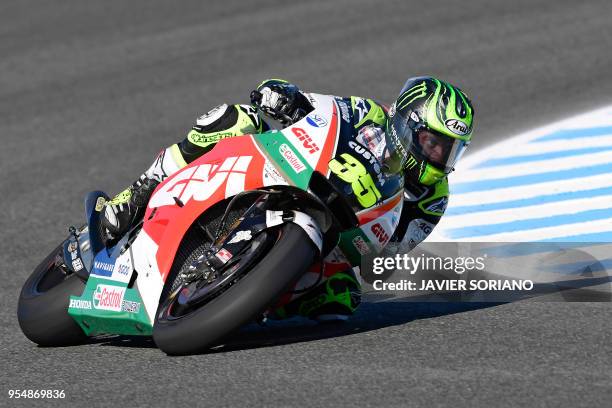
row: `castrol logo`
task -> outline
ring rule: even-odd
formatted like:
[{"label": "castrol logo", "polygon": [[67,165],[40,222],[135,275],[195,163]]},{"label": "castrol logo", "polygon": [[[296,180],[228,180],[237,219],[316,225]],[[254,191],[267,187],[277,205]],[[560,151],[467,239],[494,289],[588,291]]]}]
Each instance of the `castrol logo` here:
[{"label": "castrol logo", "polygon": [[95,309],[115,311],[121,311],[121,307],[124,295],[125,295],[125,288],[110,285],[98,284],[94,293],[93,294],[93,305]]}]

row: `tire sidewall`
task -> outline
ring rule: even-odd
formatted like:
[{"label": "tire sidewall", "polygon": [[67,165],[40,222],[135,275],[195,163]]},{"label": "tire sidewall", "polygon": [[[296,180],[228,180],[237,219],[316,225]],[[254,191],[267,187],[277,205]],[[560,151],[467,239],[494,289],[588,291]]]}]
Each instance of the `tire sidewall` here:
[{"label": "tire sidewall", "polygon": [[69,298],[73,295],[77,296],[81,295],[85,287],[85,283],[77,276],[73,274],[57,285],[44,292],[37,292],[37,286],[43,277],[49,270],[49,263],[63,246],[60,245],[36,267],[22,288],[19,299],[17,311],[18,322],[23,332],[28,339],[42,346],[60,346],[77,344],[83,342],[87,337],[80,327],[68,313]]},{"label": "tire sidewall", "polygon": [[166,304],[158,310],[155,320],[153,336],[158,347],[168,354],[188,354],[202,351],[211,346],[230,333],[252,320],[287,291],[290,285],[302,275],[313,262],[318,251],[302,228],[289,222],[282,227],[281,237],[265,257],[246,275],[219,296],[188,315],[174,320],[159,319],[161,315],[166,312]]}]

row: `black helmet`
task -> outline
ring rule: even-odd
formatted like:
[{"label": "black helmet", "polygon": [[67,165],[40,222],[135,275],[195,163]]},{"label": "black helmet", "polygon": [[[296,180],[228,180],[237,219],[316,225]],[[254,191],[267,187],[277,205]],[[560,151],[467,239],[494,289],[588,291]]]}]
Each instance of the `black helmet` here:
[{"label": "black helmet", "polygon": [[421,183],[427,185],[433,184],[449,174],[471,140],[473,125],[473,107],[467,96],[459,89],[447,83],[432,77],[416,77],[408,80],[390,109],[386,132],[388,155],[386,163],[390,171],[405,170]]}]

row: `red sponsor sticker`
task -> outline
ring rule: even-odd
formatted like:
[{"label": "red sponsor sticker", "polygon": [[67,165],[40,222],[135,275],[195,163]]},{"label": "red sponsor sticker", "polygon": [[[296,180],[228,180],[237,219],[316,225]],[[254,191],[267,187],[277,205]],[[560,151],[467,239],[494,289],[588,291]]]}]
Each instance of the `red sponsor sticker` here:
[{"label": "red sponsor sticker", "polygon": [[217,252],[216,257],[225,263],[231,259],[233,255],[227,250],[223,248]]},{"label": "red sponsor sticker", "polygon": [[308,149],[309,153],[313,154],[314,153],[320,150],[316,143],[312,139],[305,130],[301,128],[296,127],[291,129],[295,135],[301,141],[304,148]]},{"label": "red sponsor sticker", "polygon": [[370,249],[364,238],[358,235],[352,240],[352,242],[354,246],[361,255],[365,255],[369,253]]},{"label": "red sponsor sticker", "polygon": [[110,285],[98,284],[96,290],[93,294],[93,306],[97,309],[115,311],[121,311],[121,305],[125,292],[125,288]]},{"label": "red sponsor sticker", "polygon": [[372,225],[371,230],[380,243],[384,245],[389,239],[390,237],[380,223],[375,223],[377,224]]}]

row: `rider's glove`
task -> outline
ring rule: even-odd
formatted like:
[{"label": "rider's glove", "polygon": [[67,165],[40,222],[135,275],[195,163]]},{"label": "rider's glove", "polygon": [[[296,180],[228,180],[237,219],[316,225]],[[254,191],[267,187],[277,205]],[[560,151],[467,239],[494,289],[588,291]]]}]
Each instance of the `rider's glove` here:
[{"label": "rider's glove", "polygon": [[251,92],[251,103],[265,114],[275,120],[279,121],[282,125],[287,126],[296,122],[302,118],[313,109],[312,106],[296,86],[285,81],[281,80],[266,80],[256,88],[258,89]]}]

